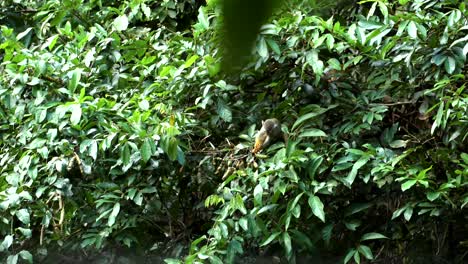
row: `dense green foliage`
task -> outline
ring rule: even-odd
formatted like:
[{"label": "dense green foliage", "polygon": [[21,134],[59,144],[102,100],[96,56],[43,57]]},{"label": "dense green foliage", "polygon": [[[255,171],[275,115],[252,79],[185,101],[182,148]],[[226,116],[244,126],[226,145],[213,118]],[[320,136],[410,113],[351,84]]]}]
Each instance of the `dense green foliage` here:
[{"label": "dense green foliage", "polygon": [[[91,254],[115,247],[138,249],[147,254],[164,255],[168,263],[229,263],[245,255],[276,255],[291,263],[299,256],[330,258],[341,262],[390,261],[421,262],[466,261],[468,222],[468,91],[466,85],[468,42],[468,12],[463,1],[347,1],[320,8],[307,2],[287,0],[261,28],[247,64],[237,75],[221,70],[223,36],[227,33],[220,30],[223,17],[218,1],[207,1],[205,6],[194,0],[132,0],[110,1],[7,0],[0,3],[0,255],[11,264],[21,260],[40,262],[53,252],[85,252]],[[287,143],[277,143],[256,156],[250,153],[255,132],[262,120],[271,117],[280,119],[289,136]]]}]

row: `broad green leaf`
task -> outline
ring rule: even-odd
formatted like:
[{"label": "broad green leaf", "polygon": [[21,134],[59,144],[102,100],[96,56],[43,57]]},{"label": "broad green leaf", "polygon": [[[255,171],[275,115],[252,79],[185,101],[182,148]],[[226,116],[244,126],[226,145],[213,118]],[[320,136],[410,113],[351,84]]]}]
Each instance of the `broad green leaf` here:
[{"label": "broad green leaf", "polygon": [[146,138],[143,143],[141,147],[140,151],[142,158],[143,161],[146,162],[150,159],[152,155],[151,140],[147,138]]},{"label": "broad green leaf", "polygon": [[96,140],[92,140],[92,143],[90,144],[89,151],[89,156],[93,158],[94,161],[96,161],[97,157],[98,149],[98,145]]},{"label": "broad green leaf", "polygon": [[124,166],[128,165],[130,162],[130,149],[128,144],[124,144],[124,145],[120,147],[120,152],[121,150],[120,157]]},{"label": "broad green leaf", "polygon": [[466,165],[468,165],[468,154],[466,153],[461,153],[460,156],[463,160]]},{"label": "broad green leaf", "polygon": [[223,262],[219,257],[215,256],[210,256],[210,263],[213,264],[223,264]]},{"label": "broad green leaf", "polygon": [[408,140],[395,140],[390,143],[389,144],[391,148],[401,148],[406,147],[406,146],[408,142]]},{"label": "broad green leaf", "polygon": [[409,180],[408,180],[401,185],[402,192],[403,191],[405,191],[409,189],[415,184],[416,184],[417,180],[415,179],[411,179]]},{"label": "broad green leaf", "polygon": [[404,212],[403,214],[406,221],[409,221],[411,219],[413,212],[413,208],[412,206],[408,206]]},{"label": "broad green leaf", "polygon": [[336,58],[332,58],[327,61],[327,62],[330,67],[336,70],[341,70],[341,64]]},{"label": "broad green leaf", "polygon": [[239,220],[239,224],[242,228],[244,231],[248,231],[248,222],[246,218],[244,217],[240,219]]},{"label": "broad green leaf", "polygon": [[229,123],[232,121],[232,112],[230,108],[221,100],[218,100],[217,108],[217,112],[221,119]]},{"label": "broad green leaf", "polygon": [[257,46],[257,51],[259,55],[263,58],[267,58],[268,56],[268,51],[267,44],[265,40],[266,39],[262,37],[258,43]]},{"label": "broad green leaf", "polygon": [[356,251],[354,254],[354,259],[357,264],[360,264],[360,256],[359,251]]},{"label": "broad green leaf", "polygon": [[333,228],[334,226],[333,224],[329,224],[323,228],[321,232],[322,236],[322,238],[325,242],[327,246],[330,243],[332,235]]},{"label": "broad green leaf", "polygon": [[349,216],[354,214],[365,210],[371,207],[372,205],[372,203],[352,203],[345,211],[345,216]]},{"label": "broad green leaf", "polygon": [[313,214],[319,218],[322,222],[325,222],[325,217],[324,206],[322,202],[319,197],[315,196],[310,196],[308,200],[309,205],[312,210]]},{"label": "broad green leaf", "polygon": [[80,105],[76,104],[75,104],[71,106],[72,113],[71,111],[70,121],[72,125],[78,125],[80,123],[82,114],[82,110]]},{"label": "broad green leaf", "polygon": [[187,68],[193,65],[199,57],[198,55],[192,55],[184,64],[185,67]]},{"label": "broad green leaf", "polygon": [[284,246],[286,253],[287,256],[290,256],[292,253],[292,247],[290,235],[286,232],[284,232],[283,235],[283,240]]},{"label": "broad green leaf", "polygon": [[71,77],[70,78],[68,86],[68,89],[71,94],[73,94],[78,86],[79,83],[81,78],[82,70],[83,69],[77,68],[70,72]]},{"label": "broad green leaf", "polygon": [[255,206],[262,206],[262,201],[263,189],[260,183],[255,187],[254,192],[254,198]]},{"label": "broad green leaf", "polygon": [[175,161],[177,158],[177,154],[178,142],[177,138],[173,137],[170,137],[169,142],[167,153],[171,161]]},{"label": "broad green leaf", "polygon": [[47,140],[45,139],[39,138],[35,138],[32,142],[27,145],[27,148],[30,149],[38,149],[42,147],[46,144]]},{"label": "broad green leaf", "polygon": [[444,63],[445,69],[447,73],[451,74],[455,71],[456,67],[456,62],[454,58],[450,56],[448,56]]},{"label": "broad green leaf", "polygon": [[23,250],[19,252],[19,256],[24,260],[25,260],[29,263],[33,263],[33,258],[32,254],[29,251]]},{"label": "broad green leaf", "polygon": [[140,101],[138,105],[139,105],[139,107],[142,111],[146,111],[149,110],[150,106],[148,100],[144,99],[141,101]]},{"label": "broad green leaf", "polygon": [[116,218],[120,211],[120,203],[118,202],[114,204],[112,211],[109,216],[108,221],[108,226],[113,226],[115,222]]},{"label": "broad green leaf", "polygon": [[437,199],[438,197],[439,199],[440,193],[441,192],[429,192],[425,194],[427,195],[426,196],[429,201],[433,201]]},{"label": "broad green leaf", "polygon": [[416,39],[417,37],[417,30],[416,23],[414,21],[410,21],[408,24],[407,28],[408,32],[408,34],[411,38]]},{"label": "broad green leaf", "polygon": [[59,35],[57,34],[55,35],[53,35],[47,39],[41,47],[42,50],[46,49],[46,48],[50,50],[48,51],[52,51],[55,46],[56,43],[59,37]]},{"label": "broad green leaf", "polygon": [[118,31],[123,31],[127,29],[129,24],[128,17],[124,14],[119,16],[115,19],[114,18],[113,24],[114,28]]},{"label": "broad green leaf", "polygon": [[322,156],[318,156],[318,157],[313,158],[309,164],[307,168],[308,173],[310,178],[313,180],[316,174],[317,170],[321,164],[323,160],[323,158]]},{"label": "broad green leaf", "polygon": [[6,264],[17,264],[18,262],[18,254],[13,254],[15,255],[9,255],[7,259],[6,260]]},{"label": "broad green leaf", "polygon": [[374,258],[371,250],[368,246],[363,245],[359,245],[358,250],[363,256],[369,260],[372,260]]},{"label": "broad green leaf", "polygon": [[209,20],[204,11],[204,7],[203,6],[199,8],[198,13],[198,17],[197,15],[198,21],[203,28],[203,29],[208,30],[210,25]]},{"label": "broad green leaf", "polygon": [[314,112],[313,112],[303,115],[297,119],[295,123],[293,125],[291,130],[294,131],[295,129],[296,128],[303,123],[308,120],[318,116],[326,112],[328,110],[326,109],[321,108]]},{"label": "broad green leaf", "polygon": [[181,260],[172,258],[165,258],[164,261],[165,263],[170,264],[182,264],[183,262]]},{"label": "broad green leaf", "polygon": [[360,241],[370,240],[379,239],[387,239],[389,238],[379,233],[371,232],[373,233],[367,233],[362,236]]},{"label": "broad green leaf", "polygon": [[349,262],[353,256],[356,251],[357,250],[351,249],[347,252],[347,253],[344,259],[343,263],[345,264]]},{"label": "broad green leaf", "polygon": [[347,185],[347,186],[351,186],[354,181],[356,176],[359,169],[363,166],[370,160],[370,156],[368,155],[364,155],[358,160],[354,163],[352,168],[348,175],[344,180]]},{"label": "broad green leaf", "polygon": [[30,27],[28,28],[24,31],[20,33],[16,36],[16,40],[20,40],[29,33],[29,32],[33,29]]},{"label": "broad green leaf", "polygon": [[385,18],[388,17],[388,9],[384,2],[382,2],[378,1],[379,8],[381,12]]},{"label": "broad green leaf", "polygon": [[266,39],[266,41],[268,45],[271,49],[274,52],[278,55],[281,55],[281,51],[279,46],[276,41],[275,41],[271,39]]},{"label": "broad green leaf", "polygon": [[262,242],[260,246],[263,247],[269,244],[277,237],[282,233],[280,232],[274,232],[276,233],[272,233],[264,242]]},{"label": "broad green leaf", "polygon": [[320,129],[312,128],[313,129],[308,129],[303,132],[298,136],[300,137],[327,137],[326,133]]},{"label": "broad green leaf", "polygon": [[9,248],[13,243],[13,236],[11,235],[6,235],[3,240],[1,244],[1,248],[3,248],[5,250],[9,249]]},{"label": "broad green leaf", "polygon": [[355,219],[351,219],[353,220],[345,221],[344,223],[347,229],[352,230],[350,231],[355,231],[357,227],[358,227],[362,224],[361,221]]},{"label": "broad green leaf", "polygon": [[28,225],[30,222],[30,214],[28,210],[26,209],[21,209],[17,211],[15,213],[19,221],[20,220],[23,224]]}]

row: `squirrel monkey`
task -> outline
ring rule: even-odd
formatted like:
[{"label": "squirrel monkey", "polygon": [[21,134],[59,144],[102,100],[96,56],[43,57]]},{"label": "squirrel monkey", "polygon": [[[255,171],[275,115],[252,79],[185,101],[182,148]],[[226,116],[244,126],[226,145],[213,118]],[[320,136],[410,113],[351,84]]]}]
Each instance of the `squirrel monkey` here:
[{"label": "squirrel monkey", "polygon": [[281,128],[281,124],[278,119],[274,118],[262,121],[262,126],[260,130],[256,135],[255,144],[252,153],[256,154],[271,144],[278,140],[282,139],[286,141],[286,136],[283,132]]}]

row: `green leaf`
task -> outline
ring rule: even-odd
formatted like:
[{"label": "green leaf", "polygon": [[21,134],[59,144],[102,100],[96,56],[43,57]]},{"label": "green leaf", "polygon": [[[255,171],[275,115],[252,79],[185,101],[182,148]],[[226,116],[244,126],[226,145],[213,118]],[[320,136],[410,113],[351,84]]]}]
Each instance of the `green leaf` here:
[{"label": "green leaf", "polygon": [[32,254],[29,251],[23,250],[19,252],[19,256],[24,260],[25,260],[29,263],[33,263],[33,258]]},{"label": "green leaf", "polygon": [[445,69],[447,73],[451,74],[455,71],[456,67],[456,62],[454,58],[450,56],[448,56],[444,63]]},{"label": "green leaf", "polygon": [[401,185],[401,190],[404,191],[408,190],[409,189],[415,184],[416,184],[417,180],[415,179],[411,179],[409,180],[408,180]]},{"label": "green leaf", "polygon": [[254,192],[254,198],[255,206],[262,206],[262,201],[263,189],[260,183],[255,187]]},{"label": "green leaf", "polygon": [[413,208],[412,206],[408,206],[404,212],[404,217],[406,221],[409,221],[411,219],[413,212]]},{"label": "green leaf", "polygon": [[388,9],[384,2],[379,2],[381,1],[377,2],[379,6],[379,8],[381,12],[385,18],[388,17]]},{"label": "green leaf", "polygon": [[390,143],[389,144],[391,148],[401,148],[406,147],[406,146],[408,142],[408,140],[395,140]]},{"label": "green leaf", "polygon": [[417,37],[417,27],[415,22],[414,21],[410,21],[408,24],[407,28],[408,32],[408,34],[411,38],[416,39]]},{"label": "green leaf", "polygon": [[96,161],[97,157],[98,149],[98,145],[96,141],[97,140],[92,140],[92,142],[89,148],[89,156],[93,158],[94,161]]},{"label": "green leaf", "polygon": [[208,18],[205,13],[204,11],[204,7],[200,7],[198,11],[198,17],[197,15],[198,21],[203,28],[205,30],[209,29],[210,24]]},{"label": "green leaf", "polygon": [[170,137],[168,147],[167,153],[171,161],[175,161],[177,158],[177,154],[178,142],[177,138],[173,137]]},{"label": "green leaf", "polygon": [[360,255],[358,251],[357,250],[354,254],[354,259],[357,264],[360,264]]},{"label": "green leaf", "polygon": [[351,219],[353,220],[345,221],[344,223],[347,229],[352,230],[350,231],[355,231],[357,227],[359,227],[361,225],[361,221],[355,219]]},{"label": "green leaf", "polygon": [[276,41],[275,41],[271,39],[266,39],[266,41],[268,45],[271,49],[274,52],[278,55],[281,55],[281,51],[279,46]]},{"label": "green leaf", "polygon": [[332,35],[329,34],[328,36],[327,34],[326,43],[328,50],[332,50],[334,45],[335,40]]},{"label": "green leaf", "polygon": [[309,164],[307,168],[308,173],[310,178],[313,179],[314,179],[317,170],[321,164],[323,160],[323,158],[322,156],[318,156],[318,157],[313,158]]},{"label": "green leaf", "polygon": [[146,162],[150,159],[152,155],[151,140],[147,138],[146,138],[143,143],[141,147],[140,151],[142,158],[143,161]]},{"label": "green leaf", "polygon": [[333,224],[329,224],[326,226],[321,230],[322,238],[325,241],[326,245],[329,245],[330,241],[331,241],[332,233],[334,225]]},{"label": "green leaf", "polygon": [[363,166],[370,160],[370,156],[369,155],[365,155],[355,162],[351,170],[348,175],[344,180],[347,185],[347,186],[351,186],[354,181],[356,176],[359,169]]},{"label": "green leaf", "polygon": [[128,17],[124,14],[119,16],[113,21],[113,24],[114,28],[118,31],[123,31],[127,29],[129,24]]},{"label": "green leaf", "polygon": [[318,116],[326,112],[328,109],[319,108],[316,112],[313,112],[303,115],[297,119],[295,123],[293,125],[291,130],[294,131],[295,129],[296,128],[303,123],[308,120]]},{"label": "green leaf", "polygon": [[323,72],[324,68],[324,63],[318,58],[318,54],[316,50],[312,50],[312,51],[307,52],[306,56],[306,60],[308,64],[312,66],[312,69],[316,75],[321,76]]},{"label": "green leaf", "polygon": [[9,255],[7,259],[6,260],[6,264],[17,264],[18,262],[18,254],[13,254],[15,255]]},{"label": "green leaf", "polygon": [[166,258],[165,260],[164,258],[164,262],[168,264],[182,264],[183,262],[181,260],[177,259],[170,258]]},{"label": "green leaf", "polygon": [[257,51],[259,55],[263,58],[267,58],[268,56],[268,51],[267,44],[265,40],[266,39],[262,37],[258,43],[257,47]]},{"label": "green leaf", "polygon": [[333,69],[337,70],[341,70],[341,64],[336,58],[332,58],[327,61],[327,62],[329,66]]},{"label": "green leaf", "polygon": [[32,142],[28,144],[26,148],[31,149],[38,149],[44,146],[47,141],[46,139],[39,138],[35,138]]},{"label": "green leaf", "polygon": [[128,145],[129,144],[125,144],[120,148],[121,154],[120,152],[120,157],[124,166],[128,165],[130,162],[130,149]]},{"label": "green leaf", "polygon": [[352,203],[345,211],[345,216],[349,216],[354,214],[365,210],[371,207],[372,205],[372,203]]},{"label": "green leaf", "polygon": [[304,132],[299,135],[299,137],[327,137],[326,133],[323,131],[319,129],[312,128],[312,129],[305,130]]},{"label": "green leaf", "polygon": [[283,235],[283,240],[284,246],[286,253],[287,256],[291,256],[292,254],[292,247],[290,235],[286,232],[284,232]]},{"label": "green leaf", "polygon": [[75,104],[71,106],[71,110],[72,112],[70,117],[70,121],[72,125],[78,125],[81,120],[82,110],[80,106],[81,105]]},{"label": "green leaf", "polygon": [[372,260],[374,258],[371,250],[368,246],[362,245],[361,245],[358,247],[358,251],[363,255],[369,260]]},{"label": "green leaf", "polygon": [[344,259],[343,263],[345,263],[345,264],[349,262],[349,259],[350,261],[356,251],[355,249],[350,249],[347,253]]},{"label": "green leaf", "polygon": [[210,264],[223,264],[223,262],[219,257],[215,256],[211,256],[209,257],[210,261]]},{"label": "green leaf", "polygon": [[21,209],[17,211],[16,211],[15,215],[17,216],[18,220],[19,220],[26,225],[28,225],[30,222],[30,215],[28,210],[26,209]]},{"label": "green leaf", "polygon": [[5,249],[3,250],[8,250],[9,248],[13,243],[13,236],[11,235],[6,235],[3,240],[0,247],[1,248]]},{"label": "green leaf", "polygon": [[221,100],[218,100],[217,108],[217,112],[221,119],[222,119],[226,122],[230,123],[232,120],[232,112],[230,108]]},{"label": "green leaf", "polygon": [[466,153],[461,153],[460,156],[463,160],[466,165],[468,165],[468,154]]},{"label": "green leaf", "polygon": [[308,200],[308,203],[314,215],[318,217],[322,222],[325,222],[325,217],[324,206],[322,202],[319,197],[315,196],[310,196]]},{"label": "green leaf", "polygon": [[30,32],[33,28],[30,27],[28,28],[24,31],[20,33],[16,36],[16,40],[20,40]]},{"label": "green leaf", "polygon": [[115,223],[116,218],[120,211],[120,203],[118,202],[114,204],[112,211],[109,216],[108,221],[108,226],[113,226]]},{"label": "green leaf", "polygon": [[280,232],[274,232],[276,233],[272,233],[263,243],[262,242],[260,246],[263,247],[269,244],[277,237],[282,233]]},{"label": "green leaf", "polygon": [[50,52],[51,51],[52,51],[59,37],[59,35],[57,34],[55,35],[53,35],[47,39],[41,47],[41,49],[43,49],[48,48]]},{"label": "green leaf", "polygon": [[440,193],[441,192],[429,192],[425,194],[427,195],[426,196],[428,200],[432,202],[433,201],[437,199],[438,197],[439,199]]},{"label": "green leaf", "polygon": [[148,110],[150,106],[148,100],[144,99],[141,101],[140,101],[138,105],[139,107],[142,111],[146,111]]},{"label": "green leaf", "polygon": [[185,62],[184,66],[187,68],[191,66],[192,64],[196,62],[196,60],[200,57],[197,55],[193,55]]},{"label": "green leaf", "polygon": [[362,236],[360,241],[370,240],[379,239],[387,239],[389,238],[379,233],[371,232],[373,233],[367,233]]},{"label": "green leaf", "polygon": [[68,86],[68,89],[71,94],[73,94],[75,91],[80,81],[82,72],[82,69],[78,68],[77,68],[70,72],[71,76]]}]

